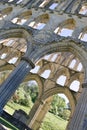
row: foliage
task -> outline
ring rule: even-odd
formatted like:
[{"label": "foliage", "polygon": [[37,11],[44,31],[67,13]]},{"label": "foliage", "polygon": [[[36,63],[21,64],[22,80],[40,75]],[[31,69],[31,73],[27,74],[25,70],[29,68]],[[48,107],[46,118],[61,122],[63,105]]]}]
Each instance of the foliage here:
[{"label": "foliage", "polygon": [[53,100],[51,104],[51,108],[50,112],[55,113],[53,114],[57,115],[62,111],[64,111],[62,110],[66,107],[66,103],[64,99],[57,95],[54,95]]},{"label": "foliage", "polygon": [[66,110],[64,110],[61,112],[60,112],[59,116],[63,118],[65,120],[69,120],[70,114],[70,110],[64,109]]},{"label": "foliage", "polygon": [[29,100],[27,99],[20,99],[19,102],[20,105],[29,106]]},{"label": "foliage", "polygon": [[16,92],[12,97],[12,100],[16,103],[20,102],[19,101],[19,96]]},{"label": "foliage", "polygon": [[28,96],[24,95],[24,98],[21,98],[18,103],[21,105],[27,106],[28,107],[32,106],[32,103],[31,98],[28,94]]},{"label": "foliage", "polygon": [[[48,113],[44,121],[40,130],[65,130],[66,125],[67,121],[66,123],[63,119],[67,120],[69,116],[68,117],[69,113],[68,111],[65,111],[66,104],[64,99],[58,96],[59,95],[54,95],[53,100],[51,105],[51,109],[50,111],[51,113],[48,112]],[[12,98],[13,98],[13,103],[12,100],[9,104],[8,102],[8,106],[12,107],[11,108],[11,109],[15,109],[16,110],[21,109],[26,112],[29,113],[29,109],[31,109],[38,95],[38,88],[37,84],[29,83],[31,84],[24,84],[23,86],[23,83],[20,87],[15,93]],[[62,117],[63,118],[59,118],[58,115]],[[53,115],[54,114],[56,115]],[[60,125],[61,124],[63,125]]]},{"label": "foliage", "polygon": [[30,95],[31,97],[32,102],[34,103],[38,95],[38,87],[36,83],[32,81],[31,83],[30,81],[28,85],[27,83],[25,87],[24,85],[24,91]]}]

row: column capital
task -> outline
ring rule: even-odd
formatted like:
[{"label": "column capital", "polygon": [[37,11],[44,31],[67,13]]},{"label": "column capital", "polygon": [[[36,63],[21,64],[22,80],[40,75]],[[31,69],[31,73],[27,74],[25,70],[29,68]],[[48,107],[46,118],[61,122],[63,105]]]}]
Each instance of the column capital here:
[{"label": "column capital", "polygon": [[28,57],[24,56],[20,58],[22,59],[20,60],[23,60],[29,63],[33,69],[35,66],[34,64]]}]

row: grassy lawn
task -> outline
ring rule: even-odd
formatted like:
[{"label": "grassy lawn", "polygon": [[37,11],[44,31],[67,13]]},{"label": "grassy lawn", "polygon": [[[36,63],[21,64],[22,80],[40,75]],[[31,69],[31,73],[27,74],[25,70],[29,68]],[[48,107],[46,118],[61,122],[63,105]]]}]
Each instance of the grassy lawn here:
[{"label": "grassy lawn", "polygon": [[[42,124],[42,128],[41,126],[40,130],[65,130],[67,123],[68,122],[59,117],[54,115],[53,114],[48,112],[46,115],[46,116],[43,123]],[[24,110],[27,114],[29,113],[30,109],[29,107],[21,106],[18,104],[9,102],[5,107],[6,110],[11,114],[13,114],[14,111],[20,109]],[[13,129],[11,130],[15,130],[17,129]]]},{"label": "grassy lawn", "polygon": [[48,112],[46,115],[46,116],[43,123],[42,124],[42,128],[41,126],[40,130],[65,130],[67,123],[68,122],[59,117],[54,115],[53,114]]},{"label": "grassy lawn", "polygon": [[15,110],[19,110],[20,109],[24,111],[28,114],[29,114],[30,108],[25,106],[20,105],[13,102],[8,102],[4,109],[8,112],[10,112],[8,113],[12,115],[13,114]]},{"label": "grassy lawn", "polygon": [[[67,125],[67,121],[66,121],[59,117],[54,115],[54,114],[48,112],[46,115],[41,127],[40,130],[65,130],[65,129]],[[10,114],[13,115],[13,114],[15,110],[19,110],[20,109],[24,111],[28,114],[29,114],[29,112],[31,109],[33,104],[32,103],[31,107],[27,107],[13,102],[14,101],[9,101],[5,107],[4,109]],[[22,99],[24,97],[24,93],[21,87],[19,90],[19,94]],[[19,130],[17,129],[16,129],[12,126],[11,125],[11,129],[10,128],[9,126],[9,130],[15,130]],[[5,123],[5,126],[7,124],[5,121],[3,124]]]},{"label": "grassy lawn", "polygon": [[[49,112],[48,112],[45,117],[41,127],[40,130],[65,130],[68,122],[57,116],[56,116],[53,114]],[[27,107],[16,103],[11,100],[10,100],[4,108],[6,112],[7,111],[9,114],[13,115],[14,111],[17,110],[21,109],[22,110],[28,114],[29,114],[30,111],[33,105],[34,104],[30,102],[30,107]],[[19,130],[6,121],[4,119],[0,118],[0,120],[1,124],[6,125],[4,126],[8,127],[8,130]],[[25,97],[26,92],[23,90],[23,87],[19,87],[19,90],[18,88],[17,93],[20,93],[18,94],[20,98],[20,99],[24,99]]]}]

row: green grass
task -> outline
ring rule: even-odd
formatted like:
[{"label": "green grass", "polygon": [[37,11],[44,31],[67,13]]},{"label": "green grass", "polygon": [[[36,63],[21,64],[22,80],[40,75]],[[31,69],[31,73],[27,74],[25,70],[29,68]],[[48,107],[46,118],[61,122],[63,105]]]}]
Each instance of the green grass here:
[{"label": "green grass", "polygon": [[30,108],[25,106],[23,106],[19,104],[12,102],[8,102],[4,109],[8,112],[10,112],[8,113],[12,115],[13,114],[15,110],[19,110],[20,109],[24,111],[28,114],[29,114]]},{"label": "green grass", "polygon": [[[59,117],[54,115],[54,114],[48,112],[46,115],[41,127],[40,130],[65,130],[67,125],[67,121],[66,121]],[[19,104],[12,102],[14,101],[9,101],[5,107],[4,109],[10,114],[13,115],[13,114],[15,110],[19,110],[20,109],[24,111],[28,114],[29,114],[29,112],[31,109],[32,107],[31,105],[31,108],[29,107],[23,106]],[[23,90],[23,88],[20,88],[18,92],[19,92],[19,96],[22,98],[24,98],[24,94],[25,94]],[[16,129],[10,129],[13,130],[18,130]]]},{"label": "green grass", "polygon": [[[45,117],[44,122],[43,122],[41,127],[40,130],[65,130],[67,123],[68,122],[59,117],[54,115],[55,114],[53,114],[49,112],[48,112]],[[28,114],[29,114],[30,108],[28,107],[22,106],[18,104],[9,102],[5,107],[6,110],[11,114],[13,114],[15,110],[22,109],[24,111]]]},{"label": "green grass", "polygon": [[46,116],[43,123],[42,124],[42,128],[41,126],[40,130],[65,130],[67,123],[68,122],[59,117],[54,115],[53,114],[48,112],[46,115]]},{"label": "green grass", "polygon": [[0,119],[0,123],[7,127],[8,129],[9,130],[20,130],[18,129],[10,123],[2,118],[1,116]]}]

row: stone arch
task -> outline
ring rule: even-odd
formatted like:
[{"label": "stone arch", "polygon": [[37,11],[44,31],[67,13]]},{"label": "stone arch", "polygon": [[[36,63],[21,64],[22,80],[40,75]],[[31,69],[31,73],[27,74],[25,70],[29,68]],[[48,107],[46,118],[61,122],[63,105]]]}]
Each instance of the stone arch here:
[{"label": "stone arch", "polygon": [[0,11],[0,20],[1,20],[11,13],[13,9],[12,7],[8,7],[6,8],[5,8],[1,10]]},{"label": "stone arch", "polygon": [[[62,52],[67,51],[65,52],[70,52],[76,56],[81,62],[83,65],[84,70],[85,74],[85,80],[87,75],[86,72],[87,74],[86,67],[86,57],[87,55],[84,49],[77,45],[79,45],[79,44],[74,42],[71,40],[65,40],[67,41],[63,40],[61,41],[57,42],[59,43],[51,44],[49,46],[49,44],[45,47],[44,47],[37,52],[39,54],[36,55],[35,55],[34,59],[37,59],[36,57],[39,55],[39,58],[43,57],[45,55],[56,52]],[[36,62],[37,60],[34,61]],[[62,45],[61,43],[62,41]]]},{"label": "stone arch", "polygon": [[76,80],[80,82],[80,85],[78,90],[79,92],[81,88],[82,90],[82,84],[84,81],[83,76],[84,78],[83,73],[79,75],[77,72],[75,75],[71,77],[69,81],[67,86],[69,86],[70,88],[71,83]]},{"label": "stone arch", "polygon": [[45,0],[41,3],[40,3],[39,7],[43,8],[51,1],[49,0]]},{"label": "stone arch", "polygon": [[12,12],[13,8],[12,7],[8,7],[0,11],[2,15],[6,15],[5,14],[7,15]]},{"label": "stone arch", "polygon": [[42,73],[45,69],[50,69],[51,71],[51,63],[49,63],[44,60],[43,60],[39,62],[38,61],[38,65],[42,66],[41,67],[41,71],[43,71],[38,73]]},{"label": "stone arch", "polygon": [[86,39],[87,35],[87,25],[86,27],[82,29],[79,35],[78,39],[83,40],[81,41],[87,42],[87,37]]},{"label": "stone arch", "polygon": [[30,10],[29,10],[22,12],[19,16],[20,18],[24,18],[27,19],[32,15],[32,11]]},{"label": "stone arch", "polygon": [[72,18],[73,19],[68,19],[60,24],[59,26],[62,27],[67,27],[71,29],[74,29],[76,24],[76,21]]},{"label": "stone arch", "polygon": [[[16,69],[16,67],[20,62],[22,56],[25,55],[27,50],[24,52],[23,52],[19,49],[20,50],[16,49],[17,48],[13,46],[11,47],[12,46],[7,46],[6,43],[10,41],[9,40],[13,38],[14,40],[17,39],[15,40],[20,40],[15,42],[15,44],[18,42],[19,45],[19,42],[20,41],[20,43],[22,43],[22,40],[21,42],[20,39],[21,37],[21,39],[25,39],[26,43],[25,41],[26,46],[28,46],[28,38],[32,36],[25,30],[23,29],[16,29],[13,28],[9,29],[3,32],[1,29],[0,38],[1,39],[0,44],[2,47],[0,49],[0,59],[1,57],[0,62],[0,68],[1,72],[4,71],[10,70],[10,74],[11,72],[15,67]],[[6,56],[4,55],[2,54],[6,54]],[[2,38],[3,36],[3,40]]]},{"label": "stone arch", "polygon": [[[26,29],[22,28],[18,29],[16,26],[15,29],[12,27],[9,28],[11,29],[7,29],[7,30],[3,32],[1,29],[0,37],[1,41],[2,39],[13,38],[23,38],[28,42],[30,41],[31,44],[32,42],[32,40],[31,35],[32,37],[32,32],[28,32]],[[27,47],[27,49],[29,45],[28,44],[27,42]],[[30,44],[30,46],[31,46],[31,45]]]},{"label": "stone arch", "polygon": [[44,101],[51,96],[55,94],[62,93],[66,95],[66,96],[69,100],[71,107],[71,115],[72,115],[75,109],[76,102],[72,94],[69,90],[68,88],[63,88],[58,85],[58,86],[55,87],[45,92],[43,96],[42,97],[43,102]]},{"label": "stone arch", "polygon": [[24,24],[32,15],[32,11],[30,10],[26,10],[28,11],[25,11],[20,14],[11,20],[13,23],[20,24]]},{"label": "stone arch", "polygon": [[38,98],[39,98],[43,95],[44,89],[43,85],[43,81],[39,75],[29,73],[28,77],[27,75],[25,79],[24,78],[24,82],[26,82],[31,80],[35,80],[37,82],[39,89],[39,93]]},{"label": "stone arch", "polygon": [[[56,34],[64,36],[63,35],[66,37],[67,36],[71,36],[74,30],[76,25],[76,21],[73,19],[66,19],[68,20],[64,21],[58,25],[58,26],[54,31]],[[67,35],[65,34],[62,35],[62,31],[64,30],[68,31],[68,34]],[[70,31],[70,32],[69,33],[69,31]]]},{"label": "stone arch", "polygon": [[65,85],[67,81],[70,77],[70,75],[67,68],[60,67],[60,68],[56,73],[54,77],[54,78],[56,82],[58,78],[62,75],[66,76],[66,78]]},{"label": "stone arch", "polygon": [[39,30],[43,29],[43,28],[47,23],[49,20],[49,16],[46,12],[45,14],[40,15],[33,20],[35,21],[30,22],[29,25],[30,26],[36,29],[40,29]]},{"label": "stone arch", "polygon": [[87,2],[82,2],[82,4],[79,10],[79,14],[83,15],[87,15]]},{"label": "stone arch", "polygon": [[46,13],[44,14],[43,14],[37,17],[35,21],[38,22],[38,21],[42,22],[47,23],[49,19],[49,15]]}]

